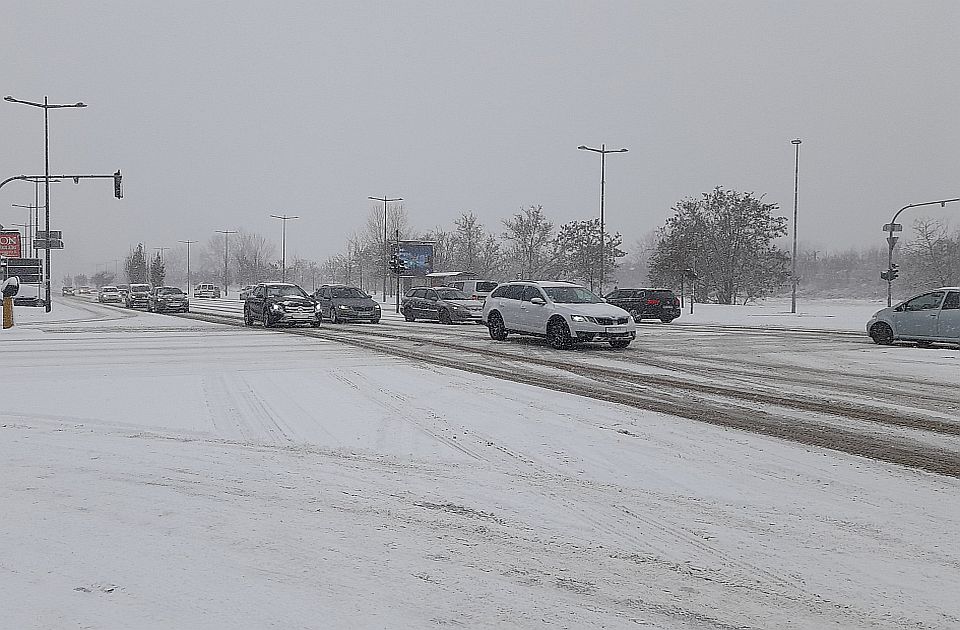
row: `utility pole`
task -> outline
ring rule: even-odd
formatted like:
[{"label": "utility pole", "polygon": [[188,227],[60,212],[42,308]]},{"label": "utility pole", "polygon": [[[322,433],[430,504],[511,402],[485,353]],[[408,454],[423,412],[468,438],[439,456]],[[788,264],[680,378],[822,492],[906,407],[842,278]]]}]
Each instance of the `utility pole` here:
[{"label": "utility pole", "polygon": [[[47,95],[42,104],[18,99],[11,96],[7,96],[3,99],[9,102],[24,104],[44,109],[44,122],[45,144],[44,152],[45,158],[45,172],[44,179],[46,183],[45,188],[45,231],[50,233],[50,194],[49,143],[49,132],[48,115],[49,109],[60,108],[83,108],[87,106],[81,101],[74,104],[49,104]],[[48,247],[45,254],[45,311],[49,313],[51,309],[51,259],[50,248]]]},{"label": "utility pole", "polygon": [[798,182],[799,160],[799,151],[802,140],[798,138],[791,141],[796,148],[795,171],[795,187],[794,206],[793,229],[792,276],[791,277],[792,286],[791,309],[791,313],[796,314],[797,279],[796,265],[797,253],[797,237],[798,233],[797,229],[798,211]]},{"label": "utility pole", "polygon": [[601,156],[601,183],[600,206],[600,259],[599,290],[602,297],[603,292],[604,278],[604,272],[606,260],[605,256],[606,252],[605,241],[604,212],[605,182],[605,156],[609,153],[623,153],[629,150],[625,148],[614,150],[605,150],[605,144],[602,144],[600,149],[588,147],[584,145],[579,146],[578,149],[599,153]]},{"label": "utility pole", "polygon": [[195,240],[179,240],[178,242],[186,244],[187,248],[187,288],[186,293],[189,297],[190,292],[190,288],[192,285],[191,281],[190,264],[190,245],[199,241]]},{"label": "utility pole", "polygon": [[224,235],[224,263],[223,280],[224,286],[223,297],[226,297],[228,293],[228,238],[229,234],[234,234],[238,231],[224,230],[215,230],[216,233],[220,233]]},{"label": "utility pole", "polygon": [[287,221],[290,220],[299,219],[299,216],[275,215],[271,214],[270,217],[282,220],[282,260],[281,281],[285,283],[285,226]]},{"label": "utility pole", "polygon": [[383,242],[382,262],[383,288],[383,300],[385,301],[386,297],[387,283],[387,242],[388,238],[387,225],[388,221],[387,202],[403,201],[403,198],[388,198],[384,195],[383,197],[368,197],[369,200],[382,201],[384,205]]}]

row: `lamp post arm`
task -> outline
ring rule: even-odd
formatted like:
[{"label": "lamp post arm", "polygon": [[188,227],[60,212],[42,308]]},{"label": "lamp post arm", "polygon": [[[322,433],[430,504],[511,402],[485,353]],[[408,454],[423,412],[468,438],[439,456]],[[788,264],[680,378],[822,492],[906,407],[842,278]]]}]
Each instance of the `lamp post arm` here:
[{"label": "lamp post arm", "polygon": [[[64,174],[62,175],[50,175],[50,179],[68,179],[68,178],[76,180],[82,179],[105,178],[115,179],[115,175],[113,174],[108,175],[86,174]],[[47,177],[44,175],[31,176],[21,175],[14,176],[0,182],[0,188],[11,181],[18,180],[31,181],[37,179],[42,181]]]}]

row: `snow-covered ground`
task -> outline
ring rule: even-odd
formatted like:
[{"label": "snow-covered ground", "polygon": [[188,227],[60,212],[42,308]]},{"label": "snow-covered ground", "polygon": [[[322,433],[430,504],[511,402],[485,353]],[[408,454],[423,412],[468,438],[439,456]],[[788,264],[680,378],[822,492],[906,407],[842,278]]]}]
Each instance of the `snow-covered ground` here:
[{"label": "snow-covered ground", "polygon": [[275,331],[249,330],[59,299],[52,313],[18,308],[18,327],[0,333],[5,370],[0,428],[0,598],[4,603],[0,627],[19,628],[633,628],[960,628],[960,549],[953,543],[960,524],[960,481],[687,420],[385,356],[334,343]]},{"label": "snow-covered ground", "polygon": [[689,303],[685,304],[684,312],[677,322],[689,323],[816,330],[864,331],[866,323],[875,312],[887,306],[885,301],[843,299],[798,300],[796,313],[791,313],[791,302],[789,298],[769,298],[747,305],[694,304],[694,314],[689,314]]}]

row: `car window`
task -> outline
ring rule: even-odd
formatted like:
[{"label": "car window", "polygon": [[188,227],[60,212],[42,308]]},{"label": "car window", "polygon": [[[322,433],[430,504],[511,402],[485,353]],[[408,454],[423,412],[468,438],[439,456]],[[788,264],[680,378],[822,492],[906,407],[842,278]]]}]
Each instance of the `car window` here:
[{"label": "car window", "polygon": [[503,295],[504,298],[508,299],[517,300],[521,299],[524,288],[527,285],[508,285]]},{"label": "car window", "polygon": [[509,287],[507,286],[500,286],[495,289],[491,295],[491,297],[496,298],[503,297],[507,291]]},{"label": "car window", "polygon": [[254,291],[254,296],[258,298],[260,298],[264,297],[265,288],[261,286],[258,286]]},{"label": "car window", "polygon": [[480,293],[484,293],[492,291],[497,287],[497,283],[490,281],[484,281],[482,282],[477,282],[474,291]]},{"label": "car window", "polygon": [[451,285],[455,288],[462,291],[463,290],[465,285],[464,282],[455,282]]},{"label": "car window", "polygon": [[432,290],[426,290],[423,296],[426,299],[431,301],[435,301],[438,299],[436,291],[431,289]]},{"label": "car window", "polygon": [[556,303],[575,303],[579,304],[588,303],[599,303],[603,300],[584,287],[572,286],[555,286],[553,287],[544,287],[544,290],[548,297]]},{"label": "car window", "polygon": [[944,292],[938,291],[913,298],[904,304],[904,311],[919,311],[937,309],[944,297]]},{"label": "car window", "polygon": [[543,298],[542,294],[538,288],[532,285],[528,285],[524,287],[521,297],[522,301],[531,301],[535,297]]},{"label": "car window", "polygon": [[364,298],[368,296],[356,287],[342,287],[340,288],[331,289],[331,296],[334,298]]},{"label": "car window", "polygon": [[946,298],[943,303],[942,310],[956,310],[960,309],[960,292],[952,291],[948,293]]}]

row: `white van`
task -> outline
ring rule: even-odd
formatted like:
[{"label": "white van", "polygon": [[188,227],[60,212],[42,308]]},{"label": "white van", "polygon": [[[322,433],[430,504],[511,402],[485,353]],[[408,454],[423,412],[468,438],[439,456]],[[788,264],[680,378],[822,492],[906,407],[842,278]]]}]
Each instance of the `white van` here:
[{"label": "white van", "polygon": [[475,279],[469,279],[467,280],[457,280],[449,283],[449,286],[453,286],[461,291],[471,299],[484,301],[498,285],[499,283],[491,280]]},{"label": "white van", "polygon": [[201,297],[210,298],[220,298],[221,294],[219,286],[207,283],[197,284],[194,290],[194,297],[201,298]]}]

